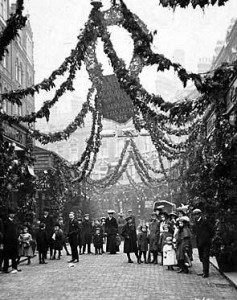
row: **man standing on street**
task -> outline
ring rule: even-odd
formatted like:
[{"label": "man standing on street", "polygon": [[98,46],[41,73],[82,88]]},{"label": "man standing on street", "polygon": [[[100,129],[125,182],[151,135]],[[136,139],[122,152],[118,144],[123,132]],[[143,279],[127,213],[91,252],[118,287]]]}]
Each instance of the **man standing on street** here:
[{"label": "man standing on street", "polygon": [[[53,259],[53,239],[52,241],[53,229],[54,228],[53,226],[54,224],[53,217],[49,215],[49,209],[45,207],[43,211],[43,215],[41,219],[40,218],[40,222],[45,224],[45,230],[47,234],[48,238],[48,243],[50,250],[50,259]],[[48,258],[47,257],[47,253],[45,258],[44,256],[44,259]]]},{"label": "man standing on street", "polygon": [[77,247],[78,245],[78,233],[79,227],[78,223],[75,218],[74,212],[70,212],[69,215],[69,225],[68,238],[71,249],[71,251],[72,259],[68,262],[72,263],[79,262],[79,256]]},{"label": "man standing on street", "polygon": [[213,229],[207,220],[203,217],[202,212],[200,209],[195,209],[194,208],[193,213],[195,219],[195,223],[193,226],[193,233],[195,234],[199,256],[200,261],[202,262],[203,268],[203,272],[197,275],[204,277],[202,278],[207,278],[209,275],[209,262],[210,252],[211,242],[213,235]]},{"label": "man standing on street", "polygon": [[110,252],[110,254],[116,254],[116,251],[118,251],[118,248],[116,242],[116,236],[118,232],[118,225],[117,220],[113,217],[114,211],[112,210],[108,210],[108,216],[105,221],[105,231],[107,235],[107,239],[106,252]]},{"label": "man standing on street", "polygon": [[8,219],[5,221],[4,226],[4,232],[3,241],[4,253],[3,251],[4,259],[4,264],[3,269],[4,273],[8,273],[9,263],[9,259],[11,259],[12,263],[12,269],[11,273],[14,274],[18,272],[17,266],[18,250],[18,233],[17,226],[14,220],[15,214],[15,213],[12,209],[8,209]]}]

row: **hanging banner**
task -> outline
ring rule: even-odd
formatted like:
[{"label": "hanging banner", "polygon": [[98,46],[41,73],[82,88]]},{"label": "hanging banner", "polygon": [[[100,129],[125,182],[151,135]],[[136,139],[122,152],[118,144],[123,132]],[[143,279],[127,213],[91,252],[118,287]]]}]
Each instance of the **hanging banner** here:
[{"label": "hanging banner", "polygon": [[104,77],[104,82],[103,80],[101,103],[102,101],[102,113],[104,118],[117,122],[122,124],[128,122],[132,118],[133,114],[133,106],[132,101],[125,91],[121,88],[115,75],[108,75]]}]

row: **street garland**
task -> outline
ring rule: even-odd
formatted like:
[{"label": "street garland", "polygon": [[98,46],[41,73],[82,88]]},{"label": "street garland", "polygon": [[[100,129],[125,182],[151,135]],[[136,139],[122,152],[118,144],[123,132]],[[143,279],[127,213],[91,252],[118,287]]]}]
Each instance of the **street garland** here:
[{"label": "street garland", "polygon": [[[2,94],[2,100],[7,100],[13,103],[17,103],[17,104],[21,105],[21,99],[29,95],[33,96],[36,92],[38,93],[42,90],[49,91],[55,87],[54,81],[56,80],[58,76],[62,76],[66,71],[70,71],[69,66],[75,63],[79,70],[81,66],[81,63],[84,59],[85,52],[90,45],[96,38],[94,27],[95,25],[93,21],[92,15],[97,11],[93,8],[90,14],[88,21],[85,25],[84,29],[78,36],[78,42],[75,49],[71,50],[71,54],[67,57],[57,70],[53,71],[49,78],[45,79],[40,83],[32,86],[25,89],[18,90],[14,90],[10,92]],[[71,86],[71,81],[65,84],[70,90]],[[29,121],[25,120],[23,122],[33,122],[31,117],[29,115]],[[73,76],[75,69],[72,69],[69,75]],[[50,105],[50,101],[46,102],[46,107]]]},{"label": "street garland", "polygon": [[198,6],[200,6],[200,8],[204,8],[206,6],[212,5],[212,6],[216,5],[221,6],[226,5],[224,4],[230,0],[158,0],[160,5],[161,5],[164,7],[169,7],[174,9],[179,6],[182,8],[185,8],[189,6],[191,4],[194,9]]},{"label": "street garland", "polygon": [[20,30],[25,26],[27,19],[27,17],[23,16],[22,13],[24,9],[24,1],[22,0],[17,0],[16,3],[16,10],[14,14],[11,14],[10,18],[6,21],[6,26],[0,34],[0,61],[2,60],[4,55],[5,55],[5,52],[8,52],[7,48],[11,42],[18,34],[19,30]]}]

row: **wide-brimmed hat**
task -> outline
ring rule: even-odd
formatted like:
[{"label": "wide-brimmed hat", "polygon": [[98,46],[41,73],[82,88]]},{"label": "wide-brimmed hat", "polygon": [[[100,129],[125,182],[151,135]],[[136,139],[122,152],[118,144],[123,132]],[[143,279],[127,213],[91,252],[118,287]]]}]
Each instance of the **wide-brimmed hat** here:
[{"label": "wide-brimmed hat", "polygon": [[175,216],[177,219],[178,215],[174,212],[170,212],[169,215],[170,216]]},{"label": "wide-brimmed hat", "polygon": [[189,206],[190,205],[181,205],[181,206],[176,209],[176,210],[185,213],[183,214],[187,214]]},{"label": "wide-brimmed hat", "polygon": [[181,221],[189,223],[190,221],[189,217],[187,216],[183,216],[179,218],[179,221]]},{"label": "wide-brimmed hat", "polygon": [[89,217],[89,214],[84,214],[84,217]]},{"label": "wide-brimmed hat", "polygon": [[115,212],[115,211],[111,209],[106,212],[109,214],[114,214]]},{"label": "wide-brimmed hat", "polygon": [[192,213],[195,214],[201,214],[203,212],[199,209],[197,208],[193,210]]}]

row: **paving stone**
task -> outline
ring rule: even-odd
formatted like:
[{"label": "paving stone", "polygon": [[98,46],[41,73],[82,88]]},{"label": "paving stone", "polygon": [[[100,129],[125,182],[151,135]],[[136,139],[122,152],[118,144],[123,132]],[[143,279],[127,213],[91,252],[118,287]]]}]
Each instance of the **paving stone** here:
[{"label": "paving stone", "polygon": [[127,264],[126,254],[121,253],[114,255],[105,254],[101,255],[80,255],[80,262],[71,267],[67,264],[68,257],[64,255],[61,260],[49,260],[47,265],[39,265],[37,257],[32,260],[32,264],[29,266],[25,264],[21,265],[22,272],[15,274],[0,274],[0,300],[54,300],[67,299],[94,300],[98,299],[107,300],[164,300],[219,300],[223,299],[230,300],[237,300],[237,290],[211,265],[209,278],[204,278],[197,276],[201,269],[201,265],[196,257],[194,261],[193,266],[190,270],[190,274],[179,274],[174,271],[169,271],[164,267],[160,265],[144,264],[137,264],[134,258],[134,264]]}]

